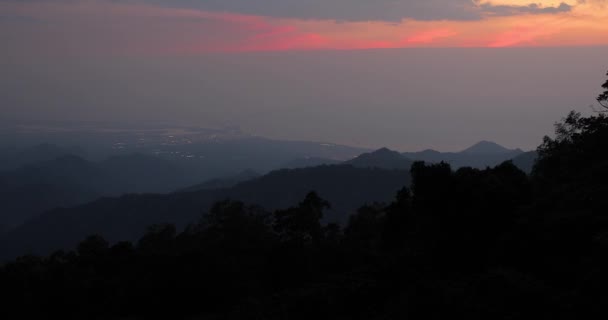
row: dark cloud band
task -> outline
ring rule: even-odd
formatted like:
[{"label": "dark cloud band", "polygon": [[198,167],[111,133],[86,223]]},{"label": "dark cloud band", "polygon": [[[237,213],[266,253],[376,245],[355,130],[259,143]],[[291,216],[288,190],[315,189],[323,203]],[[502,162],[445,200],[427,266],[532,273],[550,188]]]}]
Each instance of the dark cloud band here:
[{"label": "dark cloud band", "polygon": [[[553,14],[570,11],[574,7],[565,3],[555,6],[544,7],[534,3],[525,6],[481,4],[479,0],[331,0],[98,0],[118,3],[145,4],[151,4],[175,8],[192,8],[204,10],[238,13],[273,17],[288,18],[347,21],[378,21],[397,22],[404,19],[425,20],[455,20],[459,21],[478,20],[486,16],[504,16],[526,14]],[[47,2],[52,1],[74,3],[88,0],[0,0],[0,2]],[[593,0],[578,0],[579,4]],[[594,0],[602,3],[607,0]]]},{"label": "dark cloud band", "polygon": [[146,2],[169,6],[181,6],[209,10],[234,12],[266,16],[311,19],[326,19],[348,21],[399,21],[403,19],[428,20],[478,20],[488,15],[549,14],[570,11],[573,7],[563,2],[558,7],[543,7],[535,3],[525,6],[518,6],[479,4],[479,0],[327,0],[141,0]]},{"label": "dark cloud band", "polygon": [[527,6],[519,6],[499,5],[495,6],[487,4],[483,4],[480,7],[484,13],[489,14],[501,16],[505,16],[521,14],[554,14],[562,12],[567,12],[571,11],[573,7],[565,3],[561,3],[558,7],[542,7],[537,4],[531,4]]}]

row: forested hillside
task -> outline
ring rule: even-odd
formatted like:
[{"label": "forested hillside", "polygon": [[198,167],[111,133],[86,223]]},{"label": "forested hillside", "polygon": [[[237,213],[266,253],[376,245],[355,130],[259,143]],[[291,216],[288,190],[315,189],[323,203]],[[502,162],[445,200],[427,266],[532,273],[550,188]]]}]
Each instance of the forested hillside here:
[{"label": "forested hillside", "polygon": [[0,257],[5,259],[26,253],[47,254],[54,250],[74,248],[83,237],[93,233],[102,235],[112,242],[126,240],[133,241],[143,234],[148,225],[162,223],[174,223],[181,229],[187,224],[195,221],[217,201],[230,199],[259,204],[270,210],[282,208],[297,204],[310,190],[314,190],[333,203],[331,210],[326,216],[323,222],[336,222],[344,224],[348,220],[348,216],[362,204],[377,202],[389,202],[396,191],[410,183],[410,173],[405,170],[391,170],[375,168],[358,168],[348,165],[340,165],[275,171],[261,177],[246,181],[229,188],[215,189],[206,189],[166,194],[132,194],[114,198],[104,198],[82,205],[71,208],[60,208],[45,213],[0,236]]},{"label": "forested hillside", "polygon": [[[3,238],[5,246],[26,252],[29,245],[43,251],[59,245],[65,248],[44,256],[26,255],[0,266],[0,283],[4,312],[28,318],[99,319],[311,319],[322,318],[347,319],[582,319],[603,318],[606,314],[608,275],[608,219],[606,215],[608,184],[608,113],[599,112],[587,117],[573,111],[556,126],[555,137],[544,137],[530,176],[509,161],[484,169],[465,167],[454,170],[448,163],[413,162],[410,171],[381,169],[370,154],[357,158],[363,168],[347,165],[278,171],[224,189],[103,199],[84,206],[51,212]],[[399,154],[380,149],[381,159],[402,162]],[[134,238],[134,229],[149,222],[148,230]],[[607,110],[608,88],[597,99]],[[337,213],[351,213],[347,220],[340,223]],[[77,236],[81,241],[71,250]],[[361,202],[356,210],[353,200]]]},{"label": "forested hillside", "polygon": [[[601,312],[605,303],[604,287],[608,284],[606,257],[608,222],[605,216],[605,194],[608,165],[604,152],[608,138],[608,117],[602,113],[587,118],[572,112],[557,128],[556,139],[546,138],[538,150],[539,159],[530,177],[509,162],[487,169],[462,168],[455,171],[447,164],[413,163],[411,188],[402,188],[389,203],[369,203],[359,208],[344,226],[323,223],[332,204],[313,192],[303,196],[299,204],[274,210],[231,200],[217,202],[199,221],[180,231],[172,224],[153,225],[137,241],[110,243],[98,234],[82,240],[75,251],[59,251],[45,257],[23,256],[1,268],[0,277],[6,308],[28,314],[55,315],[67,318],[139,318],[306,319],[324,317],[343,319],[381,319],[402,317],[418,319],[444,319],[450,317],[477,319],[547,318],[570,319]],[[153,216],[163,206],[175,215],[183,214],[184,206],[198,197],[181,194],[172,199],[173,208],[156,198],[131,199],[132,211],[121,205],[114,208],[124,217],[146,211]],[[336,170],[345,172],[326,182],[353,177],[353,167],[321,167],[320,176]],[[299,171],[285,171],[261,179],[272,185],[281,176],[296,180]],[[95,206],[114,205],[103,201],[79,210],[79,215],[94,214]],[[247,194],[261,182],[254,180],[236,187]],[[366,182],[373,186],[372,169],[363,172]],[[56,217],[69,217],[71,212],[55,212]],[[301,191],[314,185],[303,183]],[[136,204],[145,199],[146,208]],[[268,192],[269,199],[278,193]]]}]

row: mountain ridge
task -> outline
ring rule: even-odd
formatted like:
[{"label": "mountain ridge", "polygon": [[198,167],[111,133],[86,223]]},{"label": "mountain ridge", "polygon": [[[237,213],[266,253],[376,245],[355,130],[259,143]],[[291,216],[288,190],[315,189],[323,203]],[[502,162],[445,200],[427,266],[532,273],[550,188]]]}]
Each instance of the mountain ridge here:
[{"label": "mountain ridge", "polygon": [[171,222],[181,228],[200,219],[202,213],[217,201],[229,199],[258,204],[270,210],[285,208],[295,205],[301,201],[307,193],[313,190],[333,205],[327,216],[328,222],[345,223],[349,215],[357,210],[361,204],[391,201],[398,190],[410,184],[409,170],[400,170],[373,168],[360,168],[349,165],[332,165],[310,168],[277,170],[260,177],[239,183],[227,189],[208,190],[163,194],[130,194],[117,197],[106,197],[71,208],[55,209],[38,216],[0,236],[0,253],[6,258],[12,254],[22,254],[29,251],[38,254],[72,247],[89,234],[99,234],[111,241],[135,240],[151,225]]},{"label": "mountain ridge", "polygon": [[343,162],[343,164],[348,164],[357,167],[364,167],[388,169],[398,169],[409,170],[413,162],[413,161],[396,151],[391,150],[385,147],[383,147],[374,151],[362,154],[350,160]]},{"label": "mountain ridge", "polygon": [[455,169],[462,167],[470,167],[482,169],[482,168],[495,166],[505,161],[511,160],[524,153],[521,149],[509,149],[497,143],[485,140],[482,140],[463,150],[458,152],[442,152],[431,149],[427,149],[419,152],[406,152],[402,153],[403,156],[414,161],[423,161],[433,163],[445,162],[450,164]]},{"label": "mountain ridge", "polygon": [[508,153],[518,151],[524,152],[519,149],[509,149],[495,142],[490,141],[486,140],[481,140],[473,145],[459,152],[461,153],[478,154],[491,154]]}]

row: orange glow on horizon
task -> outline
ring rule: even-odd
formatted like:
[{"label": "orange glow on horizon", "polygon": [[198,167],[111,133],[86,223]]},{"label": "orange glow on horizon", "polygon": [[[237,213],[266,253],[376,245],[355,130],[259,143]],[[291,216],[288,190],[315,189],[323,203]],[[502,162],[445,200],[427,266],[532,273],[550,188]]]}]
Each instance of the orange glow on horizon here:
[{"label": "orange glow on horizon", "polygon": [[[108,42],[98,46],[113,52],[121,52],[125,54],[194,54],[208,52],[282,51],[289,50],[342,50],[417,47],[492,47],[608,45],[608,9],[605,2],[589,0],[583,3],[576,1],[543,1],[544,4],[553,6],[562,2],[574,6],[570,12],[539,14],[522,14],[506,16],[487,16],[479,20],[465,21],[424,21],[407,19],[397,23],[378,21],[356,22],[266,17],[233,13],[170,8],[134,3],[120,3],[104,0],[94,0],[76,4],[72,2],[0,2],[0,13],[43,20],[52,22],[55,29],[36,29],[35,25],[29,27],[27,36],[44,38],[47,32],[64,33],[65,42],[89,41],[87,38],[101,38]],[[511,0],[484,1],[477,2],[505,5],[525,5],[529,1]],[[64,50],[78,50],[78,45],[57,47],[57,51]],[[82,31],[74,26],[85,26]]]}]

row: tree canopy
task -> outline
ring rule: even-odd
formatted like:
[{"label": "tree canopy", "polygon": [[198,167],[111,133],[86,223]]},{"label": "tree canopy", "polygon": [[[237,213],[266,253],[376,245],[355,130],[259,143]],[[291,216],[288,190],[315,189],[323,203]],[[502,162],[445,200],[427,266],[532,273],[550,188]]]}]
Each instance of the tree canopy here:
[{"label": "tree canopy", "polygon": [[[604,89],[606,90],[598,96],[597,99],[601,106],[607,109],[608,109],[608,78],[605,83],[602,86],[603,90]],[[606,75],[607,77],[608,75],[608,71]]]}]

